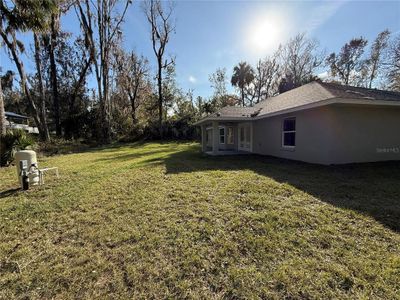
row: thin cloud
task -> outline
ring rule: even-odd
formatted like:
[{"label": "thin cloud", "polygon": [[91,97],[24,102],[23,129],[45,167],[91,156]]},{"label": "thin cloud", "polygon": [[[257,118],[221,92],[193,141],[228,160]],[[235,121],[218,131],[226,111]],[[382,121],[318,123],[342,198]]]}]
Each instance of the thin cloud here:
[{"label": "thin cloud", "polygon": [[329,76],[329,72],[327,71],[326,71],[319,73],[317,76],[322,80],[324,80],[328,78]]},{"label": "thin cloud", "polygon": [[347,2],[345,1],[336,1],[334,2],[325,2],[316,7],[311,13],[311,15],[309,21],[306,26],[305,31],[310,32],[311,32],[318,28],[322,25],[334,15],[335,15],[338,10]]},{"label": "thin cloud", "polygon": [[188,81],[192,83],[196,83],[197,81],[197,80],[194,76],[190,75],[188,79]]}]

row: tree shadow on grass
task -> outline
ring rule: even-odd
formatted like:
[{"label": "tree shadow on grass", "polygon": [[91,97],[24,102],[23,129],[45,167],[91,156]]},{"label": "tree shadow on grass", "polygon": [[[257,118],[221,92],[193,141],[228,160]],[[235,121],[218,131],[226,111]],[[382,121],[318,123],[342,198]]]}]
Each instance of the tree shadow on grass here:
[{"label": "tree shadow on grass", "polygon": [[12,195],[16,194],[21,191],[21,188],[12,188],[14,189],[10,189],[5,191],[0,192],[0,199],[8,197]]},{"label": "tree shadow on grass", "polygon": [[137,159],[143,158],[147,156],[150,156],[158,154],[165,153],[166,151],[165,149],[161,149],[159,150],[145,151],[141,152],[131,153],[125,153],[119,154],[113,153],[109,155],[97,159],[94,161],[99,162],[105,163],[112,162],[122,162]]},{"label": "tree shadow on grass", "polygon": [[164,158],[163,161],[169,174],[176,174],[184,172],[193,172],[219,170],[227,171],[234,170],[251,170],[260,175],[269,177],[280,183],[286,183],[327,203],[343,208],[349,209],[369,215],[385,226],[400,233],[400,162],[386,162],[325,166],[293,161],[266,156],[254,155],[211,157],[200,153],[199,148],[195,146],[186,151],[177,152]]}]

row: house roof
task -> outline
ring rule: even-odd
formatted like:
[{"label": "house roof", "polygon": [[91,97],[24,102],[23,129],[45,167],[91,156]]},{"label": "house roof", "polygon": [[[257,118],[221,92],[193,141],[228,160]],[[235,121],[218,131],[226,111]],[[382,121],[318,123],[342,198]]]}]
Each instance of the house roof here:
[{"label": "house roof", "polygon": [[225,107],[224,107],[215,113],[212,114],[213,116],[218,117],[251,117],[251,115],[254,111],[254,107],[241,107],[227,106]]},{"label": "house roof", "polygon": [[9,112],[6,111],[5,114],[6,117],[8,117],[16,119],[29,119],[29,117],[18,114],[17,113]]},{"label": "house roof", "polygon": [[375,100],[396,101],[400,101],[400,92],[389,91],[374,89],[341,85],[342,84],[318,82],[321,85],[330,92],[337,97],[343,98],[364,99]]},{"label": "house roof", "polygon": [[352,99],[353,103],[374,104],[383,101],[393,101],[400,106],[400,92],[395,92],[348,86],[332,83],[327,83],[315,81],[270,98],[264,100],[252,107],[225,107],[201,120],[197,124],[201,123],[208,120],[247,120],[255,118],[261,118],[273,114],[283,113],[289,110],[298,110],[317,103],[326,104],[331,104],[328,100],[339,99]]}]

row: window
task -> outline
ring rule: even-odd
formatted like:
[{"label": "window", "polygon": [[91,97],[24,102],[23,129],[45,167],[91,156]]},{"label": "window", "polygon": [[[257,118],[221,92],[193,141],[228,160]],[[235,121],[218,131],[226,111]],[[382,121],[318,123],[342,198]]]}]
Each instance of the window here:
[{"label": "window", "polygon": [[282,138],[282,146],[285,147],[291,148],[295,147],[296,137],[296,119],[294,118],[287,118],[289,119],[284,119],[283,123]]},{"label": "window", "polygon": [[225,144],[225,127],[220,127],[219,130],[219,138],[220,144]]},{"label": "window", "polygon": [[227,130],[227,144],[234,144],[234,140],[233,127],[228,127]]}]

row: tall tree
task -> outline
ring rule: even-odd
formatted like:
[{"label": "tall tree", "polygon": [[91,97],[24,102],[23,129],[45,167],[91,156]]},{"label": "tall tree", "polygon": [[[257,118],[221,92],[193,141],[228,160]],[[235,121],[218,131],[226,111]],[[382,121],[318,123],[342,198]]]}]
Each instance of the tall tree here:
[{"label": "tall tree", "polygon": [[[42,124],[47,124],[46,117],[46,98],[43,81],[42,72],[42,64],[40,56],[40,43],[38,35],[35,31],[33,34],[34,42],[35,61],[37,73],[37,77],[39,90],[39,107],[40,113],[39,113]],[[43,133],[45,136],[45,140],[50,140],[50,136],[49,131],[47,126],[43,126]]]},{"label": "tall tree", "polygon": [[[0,76],[0,137],[6,133],[6,128],[5,107],[5,100],[7,96],[9,97],[13,94],[12,89],[14,77],[15,73],[10,70],[9,70],[2,76]],[[5,94],[8,92],[8,95]]]},{"label": "tall tree", "polygon": [[366,63],[368,67],[368,87],[371,88],[375,79],[376,79],[382,66],[382,61],[384,53],[387,48],[390,35],[390,31],[387,29],[378,34],[372,45],[370,53]]},{"label": "tall tree", "polygon": [[286,44],[279,47],[278,51],[280,54],[280,59],[283,72],[286,77],[290,77],[293,82],[294,87],[297,87],[309,82],[311,77],[313,77],[315,70],[320,67],[323,61],[323,56],[319,51],[319,43],[314,39],[308,38],[305,33],[301,33],[290,39]]},{"label": "tall tree", "polygon": [[166,47],[170,39],[171,35],[175,30],[175,26],[172,21],[173,6],[169,5],[165,10],[160,0],[151,0],[145,3],[144,10],[148,21],[151,27],[151,34],[152,48],[157,60],[157,82],[158,94],[159,132],[161,139],[163,134],[162,126],[163,118],[163,107],[164,103],[163,90],[163,71],[167,70],[168,66],[175,64],[174,59],[164,59]]},{"label": "tall tree", "polygon": [[205,103],[203,104],[208,107],[207,111],[210,112],[212,111],[212,106],[216,107],[214,108],[219,108],[228,105],[227,100],[229,96],[228,94],[227,85],[228,82],[226,69],[224,68],[217,68],[217,70],[209,76],[209,81],[211,84],[211,88],[213,88],[213,92],[212,101],[213,105]]},{"label": "tall tree", "polygon": [[1,81],[0,79],[0,138],[4,135],[6,134],[6,121],[5,117],[4,102],[3,93]]},{"label": "tall tree", "polygon": [[60,103],[58,90],[57,69],[55,55],[55,48],[57,44],[57,40],[59,29],[60,10],[59,8],[51,14],[50,21],[50,33],[47,46],[49,54],[50,68],[51,87],[53,103],[54,115],[54,121],[56,128],[56,134],[59,138],[61,135],[60,110]]},{"label": "tall tree", "polygon": [[338,77],[339,80],[346,85],[354,83],[354,79],[351,77],[356,77],[357,72],[361,70],[363,62],[361,58],[368,41],[361,37],[359,38],[354,38],[344,45],[339,53],[340,54],[332,53],[326,58],[326,62],[330,69],[331,75],[334,77]]},{"label": "tall tree", "polygon": [[[42,38],[44,46],[42,50],[42,59],[45,64],[44,75],[48,90],[48,94],[50,94],[53,104],[52,106],[53,116],[57,115],[54,108],[54,83],[53,74],[56,74],[56,81],[58,100],[60,112],[60,125],[63,130],[64,137],[68,139],[75,136],[78,137],[83,127],[78,123],[84,121],[79,119],[86,114],[87,100],[88,99],[85,95],[86,89],[87,75],[91,72],[91,68],[93,60],[90,54],[90,48],[87,42],[89,38],[85,35],[85,31],[74,39],[72,34],[59,28],[57,31],[57,42],[53,51],[49,51],[50,45],[50,34],[43,34]],[[51,54],[52,52],[56,60],[55,62],[57,68],[56,72],[52,72]],[[62,14],[67,9],[64,5],[61,10]]]},{"label": "tall tree", "polygon": [[[63,129],[64,137],[68,139],[74,136],[78,137],[83,128],[80,123],[84,122],[80,118],[86,114],[87,102],[85,82],[86,84],[87,75],[90,71],[90,63],[87,50],[85,46],[84,39],[80,36],[73,38],[73,34],[60,30],[58,31],[57,44],[54,50],[54,55],[56,59],[58,93],[60,101],[60,122]],[[40,37],[40,54],[39,58],[42,65],[42,78],[45,94],[46,103],[52,115],[52,120],[54,120],[54,110],[52,92],[52,79],[49,48],[49,34],[38,34]],[[36,91],[40,92],[37,72],[35,77],[33,77],[35,85]]]},{"label": "tall tree", "polygon": [[274,95],[278,90],[278,80],[280,77],[280,67],[276,54],[271,57],[267,57],[258,61],[255,69],[254,80],[252,84],[248,93],[250,97],[251,104],[253,102],[258,103],[263,100]]},{"label": "tall tree", "polygon": [[171,63],[166,69],[164,73],[163,80],[163,85],[162,89],[164,105],[164,117],[163,115],[164,120],[167,120],[168,114],[169,111],[173,110],[173,107],[177,99],[178,98],[182,96],[182,92],[177,83],[176,78],[176,72],[175,65]]},{"label": "tall tree", "polygon": [[214,91],[214,97],[218,98],[226,96],[228,93],[226,85],[227,85],[227,78],[226,69],[224,68],[218,68],[216,71],[209,76],[209,80]]},{"label": "tall tree", "polygon": [[[104,142],[110,142],[112,133],[110,90],[110,79],[111,57],[114,46],[121,41],[121,36],[122,32],[120,28],[126,14],[127,9],[133,0],[126,0],[122,6],[122,13],[118,13],[118,7],[121,3],[116,0],[99,0],[95,1],[85,0],[83,1],[76,1],[76,5],[81,26],[86,37],[86,42],[90,53],[91,61],[94,65],[97,88],[102,114],[102,134]],[[95,20],[92,19],[95,15]]]},{"label": "tall tree", "polygon": [[242,105],[244,108],[245,104],[245,98],[246,94],[245,93],[246,89],[254,79],[254,71],[250,65],[246,62],[241,62],[236,66],[234,67],[233,74],[231,80],[231,84],[236,87],[239,88],[241,95],[241,99]]},{"label": "tall tree", "polygon": [[388,59],[385,64],[385,68],[386,68],[388,88],[391,90],[400,92],[400,36],[399,34],[396,38],[391,41],[388,52]]},{"label": "tall tree", "polygon": [[290,74],[283,77],[281,78],[278,85],[278,90],[279,94],[281,94],[295,88],[295,87],[292,76]]},{"label": "tall tree", "polygon": [[50,69],[49,71],[50,77],[51,93],[53,102],[54,120],[55,125],[56,129],[56,134],[59,138],[62,134],[61,125],[61,121],[59,88],[57,66],[56,57],[57,47],[59,43],[58,40],[61,32],[60,27],[60,20],[61,14],[67,12],[71,7],[73,3],[69,0],[54,0],[57,1],[57,8],[52,13],[50,17],[50,33],[46,35],[45,42],[46,40],[46,46],[48,53]]},{"label": "tall tree", "polygon": [[139,57],[133,52],[127,53],[122,50],[116,55],[117,71],[117,85],[121,93],[125,95],[129,100],[131,108],[132,124],[134,128],[137,124],[137,110],[141,104],[146,92],[147,94],[149,89],[148,78],[148,61],[143,57]]},{"label": "tall tree", "polygon": [[55,7],[54,1],[50,0],[28,0],[20,1],[17,0],[9,2],[0,1],[0,35],[4,43],[11,54],[11,56],[17,68],[21,81],[21,85],[27,100],[31,109],[32,115],[39,130],[40,136],[42,140],[47,140],[48,136],[46,133],[47,124],[41,121],[40,113],[30,91],[24,65],[20,57],[20,53],[24,51],[25,48],[22,42],[17,39],[17,32],[30,30],[39,31],[48,28],[49,15],[51,14]]},{"label": "tall tree", "polygon": [[217,68],[217,70],[209,76],[209,81],[213,90],[213,94],[210,100],[202,103],[202,111],[207,114],[211,113],[220,108],[227,106],[234,106],[241,102],[235,95],[229,95],[227,89],[228,79],[227,75],[226,68]]},{"label": "tall tree", "polygon": [[63,117],[61,121],[64,125],[64,136],[67,138],[72,138],[73,136],[78,134],[79,128],[77,120],[81,114],[85,114],[86,108],[84,95],[86,90],[85,86],[87,75],[90,71],[90,67],[92,63],[92,58],[87,51],[87,45],[85,45],[84,38],[78,36],[74,42],[70,44],[70,40],[64,32],[60,31],[58,35],[56,51],[57,62],[59,66],[59,72],[60,94],[63,94],[67,101],[66,106],[63,107],[64,112],[61,116]]}]

